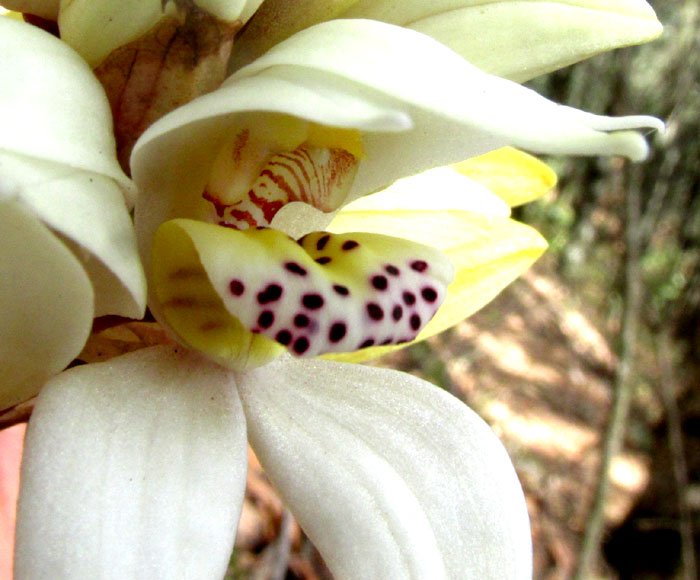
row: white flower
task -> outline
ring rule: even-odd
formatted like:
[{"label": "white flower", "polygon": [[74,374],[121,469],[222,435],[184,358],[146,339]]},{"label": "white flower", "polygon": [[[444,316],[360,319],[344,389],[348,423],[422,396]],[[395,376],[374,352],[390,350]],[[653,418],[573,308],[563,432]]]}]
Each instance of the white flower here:
[{"label": "white flower", "polygon": [[[152,125],[135,145],[130,168],[140,191],[135,213],[140,249],[148,268],[153,314],[184,346],[160,346],[61,373],[41,392],[27,436],[17,534],[16,578],[219,579],[227,567],[244,492],[247,442],[252,445],[271,480],[338,578],[525,579],[531,576],[529,524],[522,492],[506,452],[485,424],[457,400],[429,384],[401,373],[280,353],[342,353],[387,339],[392,345],[416,336],[436,307],[445,297],[446,318],[437,313],[435,333],[482,305],[535,259],[546,245],[537,233],[508,219],[509,208],[486,189],[453,169],[438,169],[364,199],[398,179],[511,144],[556,153],[619,153],[639,160],[647,154],[644,139],[631,129],[661,126],[648,117],[609,119],[560,107],[511,82],[486,75],[436,41],[413,31],[368,20],[326,22],[297,34],[230,78],[220,89],[173,111]],[[417,187],[430,191],[428,201],[411,193]]]}]

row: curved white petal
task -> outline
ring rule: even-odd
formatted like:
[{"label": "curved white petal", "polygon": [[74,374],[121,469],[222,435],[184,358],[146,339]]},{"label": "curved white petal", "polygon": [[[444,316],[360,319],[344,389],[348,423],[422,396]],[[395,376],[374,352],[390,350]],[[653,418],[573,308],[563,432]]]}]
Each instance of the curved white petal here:
[{"label": "curved white petal", "polygon": [[[647,144],[640,134],[629,131],[606,133],[602,130],[664,127],[660,120],[649,117],[637,117],[615,120],[582,113],[560,106],[517,84],[484,73],[435,40],[407,29],[367,20],[343,20],[323,23],[296,34],[232,76],[226,83],[234,84],[240,79],[262,76],[287,79],[312,91],[330,84],[374,102],[390,103],[408,113],[414,125],[412,130],[402,134],[379,134],[367,136],[363,143],[367,158],[360,166],[354,188],[356,193],[376,190],[393,180],[428,168],[448,164],[508,144],[543,153],[570,154],[617,154],[641,161],[647,154]],[[334,47],[330,50],[314,50],[318,46]]]},{"label": "curved white petal", "polygon": [[114,314],[135,318],[143,316],[146,297],[145,277],[138,257],[133,226],[120,189],[111,178],[66,166],[0,151],[0,171],[4,184],[0,197],[14,198],[28,206],[37,217],[67,240],[88,273],[95,290],[95,316]]},{"label": "curved white petal", "polygon": [[163,347],[154,347],[97,364],[92,364],[67,371],[50,381],[39,397],[28,430],[23,461],[16,541],[15,580],[62,578],[74,580],[179,579],[221,580],[231,553],[244,490],[247,465],[245,423],[231,374],[196,355]]},{"label": "curved white petal", "polygon": [[133,187],[116,160],[111,113],[107,99],[101,86],[87,64],[68,45],[36,27],[8,18],[0,18],[0,86],[0,107],[3,129],[0,133],[0,149],[70,166],[111,177],[126,189]]},{"label": "curved white petal", "polygon": [[338,580],[374,578],[408,579],[495,580],[527,579],[531,577],[531,540],[523,494],[508,455],[487,425],[457,399],[417,378],[394,371],[317,360],[299,363],[285,358],[239,377],[242,402],[248,419],[250,440],[268,475],[320,551]]},{"label": "curved white petal", "polygon": [[70,251],[37,219],[20,203],[0,200],[0,231],[2,235],[0,252],[0,409],[10,407],[35,395],[46,380],[66,367],[82,349],[91,329],[93,314],[93,290],[85,271]]}]

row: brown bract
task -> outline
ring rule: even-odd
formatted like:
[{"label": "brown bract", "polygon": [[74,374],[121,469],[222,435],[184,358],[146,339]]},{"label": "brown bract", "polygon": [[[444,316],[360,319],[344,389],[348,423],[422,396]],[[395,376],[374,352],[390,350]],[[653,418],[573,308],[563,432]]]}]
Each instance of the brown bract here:
[{"label": "brown bract", "polygon": [[152,30],[136,40],[115,50],[94,70],[105,89],[113,112],[118,158],[125,172],[129,174],[129,159],[132,148],[138,138],[149,125],[173,109],[217,88],[224,80],[235,34],[242,26],[240,20],[229,22],[223,21],[196,7],[193,2],[183,2],[175,15],[166,14]]}]

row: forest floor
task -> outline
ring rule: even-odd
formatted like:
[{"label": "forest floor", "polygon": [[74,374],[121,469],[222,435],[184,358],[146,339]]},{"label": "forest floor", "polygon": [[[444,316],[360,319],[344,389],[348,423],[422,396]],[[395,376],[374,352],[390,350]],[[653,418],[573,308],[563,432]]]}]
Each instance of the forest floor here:
[{"label": "forest floor", "polygon": [[[442,335],[373,363],[409,372],[439,385],[467,403],[489,423],[508,449],[525,491],[533,533],[535,580],[565,580],[572,577],[596,488],[604,432],[611,405],[616,359],[612,348],[595,322],[595,314],[583,311],[572,294],[544,264],[532,269],[479,313]],[[239,530],[235,577],[253,580],[283,579],[324,580],[328,578],[318,557],[272,491],[252,454],[248,493]],[[611,494],[606,509],[607,524],[613,526],[623,521],[649,481],[649,456],[626,451],[613,460]],[[290,567],[286,575],[273,571],[287,558]]]}]

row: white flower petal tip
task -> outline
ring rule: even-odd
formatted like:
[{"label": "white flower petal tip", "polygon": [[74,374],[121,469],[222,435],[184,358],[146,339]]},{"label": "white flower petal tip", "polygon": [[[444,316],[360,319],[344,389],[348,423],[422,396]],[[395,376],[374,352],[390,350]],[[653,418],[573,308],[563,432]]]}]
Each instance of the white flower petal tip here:
[{"label": "white flower petal tip", "polygon": [[3,89],[0,93],[0,108],[3,112],[3,129],[0,133],[0,147],[8,152],[27,156],[110,177],[120,185],[127,196],[133,194],[133,186],[118,164],[115,154],[116,147],[112,131],[112,119],[109,104],[102,88],[85,61],[65,43],[34,26],[9,18],[0,18],[0,52],[3,56],[0,66],[0,79]]},{"label": "white flower petal tip", "polygon": [[93,314],[93,290],[86,272],[72,253],[26,208],[17,202],[0,200],[0,230],[3,234],[0,249],[0,356],[0,409],[8,408],[34,396],[49,377],[61,371],[82,349],[91,329]]},{"label": "white flower petal tip", "polygon": [[73,368],[50,381],[40,395],[29,426],[25,446],[16,538],[15,579],[66,578],[73,580],[143,578],[151,580],[210,580],[224,576],[231,552],[244,492],[247,464],[246,426],[231,374],[193,354],[157,346],[102,363]]},{"label": "white flower petal tip", "polygon": [[527,580],[532,573],[530,528],[523,493],[510,460],[496,436],[481,419],[451,395],[416,378],[394,371],[317,360],[300,362],[283,359],[240,376],[241,399],[249,422],[249,437],[263,467],[307,533],[323,555],[335,577],[340,580],[368,578],[478,580]]}]

